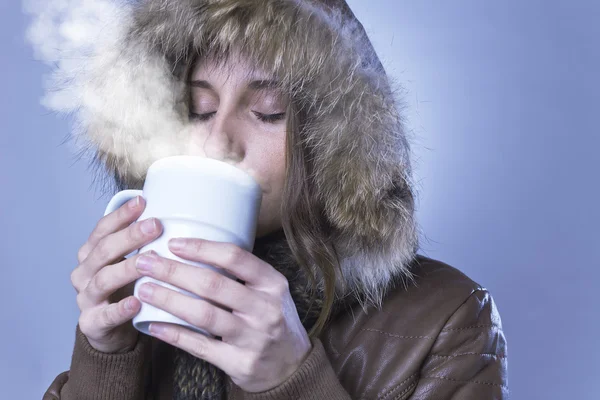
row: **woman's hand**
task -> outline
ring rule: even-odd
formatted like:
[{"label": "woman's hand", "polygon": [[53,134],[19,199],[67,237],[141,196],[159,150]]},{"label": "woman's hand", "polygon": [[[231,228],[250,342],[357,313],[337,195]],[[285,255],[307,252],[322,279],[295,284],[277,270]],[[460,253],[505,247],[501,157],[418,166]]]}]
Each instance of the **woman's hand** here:
[{"label": "woman's hand", "polygon": [[[141,286],[139,294],[143,301],[162,309],[216,336],[220,336],[222,341],[216,340],[178,325],[152,323],[150,327],[152,334],[164,341],[216,366],[228,374],[237,385],[247,392],[262,392],[278,386],[296,371],[310,351],[311,345],[308,335],[301,322],[289,290],[287,279],[270,265],[248,252],[233,244],[194,239],[186,239],[182,248],[175,248],[172,240],[169,244],[171,252],[183,259],[204,263],[222,269],[244,281],[245,285],[207,268],[202,268],[157,256],[139,258],[138,267],[142,273],[210,300],[233,311],[229,312],[200,299],[195,299],[164,287],[148,283]],[[143,288],[151,289],[144,294]]]},{"label": "woman's hand", "polygon": [[129,322],[139,311],[141,307],[140,301],[132,295],[134,282],[142,276],[135,267],[136,260],[140,254],[125,260],[124,256],[154,240],[162,233],[162,227],[156,219],[136,222],[145,207],[145,200],[141,197],[132,200],[99,220],[86,242],[78,251],[78,266],[71,272],[71,282],[77,293],[77,303],[80,309],[79,327],[92,347],[101,352],[110,353],[126,352],[134,348],[138,338],[138,332]]}]

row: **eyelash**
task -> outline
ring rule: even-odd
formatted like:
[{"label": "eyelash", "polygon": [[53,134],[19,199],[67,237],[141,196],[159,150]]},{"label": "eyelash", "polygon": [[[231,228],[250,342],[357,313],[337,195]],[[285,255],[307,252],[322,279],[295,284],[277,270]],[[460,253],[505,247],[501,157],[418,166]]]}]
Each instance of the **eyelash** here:
[{"label": "eyelash", "polygon": [[[257,118],[263,122],[268,123],[274,123],[281,120],[285,118],[286,113],[270,114],[263,114],[253,111]],[[215,112],[200,114],[190,112],[190,119],[194,120],[203,121],[207,121],[213,117],[217,113]]]}]

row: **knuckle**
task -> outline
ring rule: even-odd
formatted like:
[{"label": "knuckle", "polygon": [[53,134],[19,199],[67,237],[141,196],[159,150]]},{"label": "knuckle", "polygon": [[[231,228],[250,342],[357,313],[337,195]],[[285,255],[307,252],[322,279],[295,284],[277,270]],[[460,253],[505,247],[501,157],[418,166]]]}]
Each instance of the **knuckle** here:
[{"label": "knuckle", "polygon": [[72,285],[78,293],[80,292],[79,277],[79,270],[80,269],[76,268],[70,273],[70,280]]},{"label": "knuckle", "polygon": [[89,254],[89,245],[87,241],[83,246],[80,247],[77,253],[77,259],[80,264],[86,259],[88,254]]},{"label": "knuckle", "polygon": [[203,241],[193,240],[192,240],[187,243],[187,248],[188,246],[190,250],[196,253],[201,253],[203,250],[203,245],[204,245]]},{"label": "knuckle", "polygon": [[172,278],[176,275],[178,266],[176,262],[172,260],[168,259],[170,260],[164,261],[164,267],[162,268],[158,268],[156,272],[160,272],[161,270],[167,279]]},{"label": "knuckle", "polygon": [[277,312],[278,313],[273,313],[269,319],[268,317],[267,324],[268,326],[270,331],[274,333],[278,332],[279,330],[283,325],[283,317],[281,313]]},{"label": "knuckle", "polygon": [[194,340],[192,351],[198,358],[206,358],[207,354],[207,345],[205,337],[200,337],[196,340]]},{"label": "knuckle", "polygon": [[234,265],[238,263],[242,260],[244,254],[243,250],[239,247],[235,245],[231,244],[227,244],[224,249],[225,257],[224,255],[225,261],[224,259],[225,264],[230,265]]},{"label": "knuckle", "polygon": [[80,329],[81,332],[88,337],[92,335],[93,329],[93,323],[91,318],[89,318],[87,313],[83,312],[82,312],[78,321]]},{"label": "knuckle", "polygon": [[281,311],[276,307],[271,298],[263,298],[261,306],[261,309],[266,317],[271,317],[275,314]]},{"label": "knuckle", "polygon": [[200,313],[199,322],[199,326],[206,327],[212,327],[214,324],[216,320],[216,313],[214,308],[207,303],[206,304],[206,305],[200,309],[199,315]]},{"label": "knuckle", "polygon": [[206,273],[202,275],[202,279],[198,279],[201,286],[201,290],[209,294],[219,292],[222,288],[224,284],[224,281],[221,276],[215,273]]},{"label": "knuckle", "polygon": [[94,275],[88,286],[85,290],[95,293],[104,293],[108,291],[110,287],[108,280],[101,271]]},{"label": "knuckle", "polygon": [[170,332],[171,340],[175,345],[181,346],[183,341],[182,338],[181,332],[179,329],[175,329]]},{"label": "knuckle", "polygon": [[240,374],[244,380],[251,380],[254,375],[256,368],[257,363],[255,355],[251,355],[246,357],[242,358],[240,365]]},{"label": "knuckle", "polygon": [[117,313],[117,306],[116,304],[114,305],[110,305],[103,308],[101,314],[101,319],[107,327],[114,327],[118,325],[119,323]]},{"label": "knuckle", "polygon": [[104,239],[100,240],[94,250],[97,261],[98,260],[102,262],[108,261],[111,257],[111,254],[110,243],[106,238],[102,238]]},{"label": "knuckle", "polygon": [[275,329],[279,327],[283,324],[283,314],[281,308],[269,303],[265,308],[265,316],[264,316],[267,327],[271,330]]},{"label": "knuckle", "polygon": [[86,302],[85,298],[83,296],[85,295],[81,292],[79,293],[78,293],[76,297],[76,301],[77,305],[81,312],[83,312],[85,308]]},{"label": "knuckle", "polygon": [[246,332],[245,331],[243,327],[239,324],[223,324],[224,326],[225,334],[227,337],[234,338],[240,338],[244,337]]},{"label": "knuckle", "polygon": [[279,275],[276,279],[274,286],[276,293],[279,297],[279,298],[283,298],[289,291],[289,283],[287,279],[281,274],[279,274]]},{"label": "knuckle", "polygon": [[109,221],[108,220],[108,216],[104,216],[99,220],[91,233],[89,237],[89,239],[93,240],[96,239],[101,239],[108,235],[110,233],[110,229],[108,225]]}]

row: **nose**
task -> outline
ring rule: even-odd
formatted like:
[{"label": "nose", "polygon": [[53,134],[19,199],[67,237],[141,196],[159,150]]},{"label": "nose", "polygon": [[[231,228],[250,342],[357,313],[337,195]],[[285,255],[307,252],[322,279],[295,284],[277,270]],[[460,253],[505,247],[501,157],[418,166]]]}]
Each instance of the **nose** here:
[{"label": "nose", "polygon": [[242,134],[243,125],[239,120],[234,113],[229,113],[224,110],[217,110],[217,112],[212,118],[209,133],[204,143],[203,150],[207,157],[219,160],[239,163],[244,157],[244,149],[242,141]]}]

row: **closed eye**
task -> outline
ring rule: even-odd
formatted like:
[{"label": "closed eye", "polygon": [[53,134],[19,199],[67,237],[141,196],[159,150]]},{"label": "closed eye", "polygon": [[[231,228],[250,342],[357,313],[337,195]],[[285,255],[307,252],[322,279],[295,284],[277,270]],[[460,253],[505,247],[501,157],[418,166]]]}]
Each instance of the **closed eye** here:
[{"label": "closed eye", "polygon": [[286,115],[286,112],[274,114],[264,114],[253,111],[253,112],[257,117],[261,121],[269,123],[273,123],[284,119]]},{"label": "closed eye", "polygon": [[216,112],[204,113],[200,114],[191,112],[189,114],[189,118],[192,120],[207,121],[211,118],[216,114]]},{"label": "closed eye", "polygon": [[[274,123],[281,120],[285,119],[286,114],[285,112],[281,113],[273,114],[264,114],[254,111],[253,112],[257,118],[263,122],[270,123]],[[211,119],[217,112],[203,113],[201,114],[190,112],[188,117],[192,120],[203,121],[207,121]]]}]

